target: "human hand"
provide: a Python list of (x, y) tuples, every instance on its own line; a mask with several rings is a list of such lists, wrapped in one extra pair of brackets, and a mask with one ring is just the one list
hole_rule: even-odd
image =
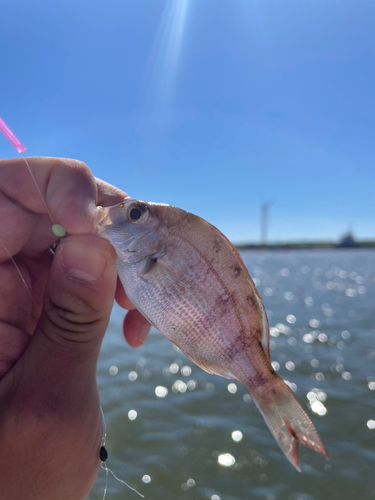
[(95, 377), (100, 346), (108, 323), (114, 297), (123, 308), (132, 309), (125, 318), (124, 333), (130, 345), (141, 345), (147, 336), (149, 325), (130, 303), (117, 279), (114, 250), (107, 241), (95, 236), (94, 218), (96, 205), (110, 206), (123, 200), (125, 193), (93, 177), (85, 165), (77, 161), (48, 158), (33, 158), (28, 160), (54, 222), (62, 225), (70, 236), (61, 240), (54, 256), (48, 249), (58, 240), (51, 231), (51, 221), (22, 159), (0, 161), (0, 393), (0, 440), (2, 452), (0, 456), (1, 500), (48, 499), (86, 499), (100, 468), (99, 452), (102, 438), (102, 421)]

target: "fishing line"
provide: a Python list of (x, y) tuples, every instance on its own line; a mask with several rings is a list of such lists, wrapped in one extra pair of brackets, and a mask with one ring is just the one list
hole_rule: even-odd
[[(101, 414), (102, 412), (103, 428), (103, 434), (101, 447), (100, 452), (101, 463), (101, 467), (106, 473), (106, 482), (105, 486), (104, 493), (102, 500), (105, 500), (108, 488), (109, 473), (111, 473), (114, 478), (119, 482), (123, 484), (133, 491), (142, 498), (146, 497), (143, 495), (134, 488), (124, 481), (118, 478), (112, 470), (107, 467), (106, 460), (108, 457), (107, 450), (106, 452), (105, 446), (107, 433), (107, 429), (106, 422), (103, 410), (100, 405)], [(104, 460), (101, 459), (104, 458)]]
[[(23, 153), (27, 149), (15, 135), (0, 116), (0, 130), (14, 147), (18, 153), (22, 156), (32, 179), (42, 200), (48, 214), (53, 225), (52, 217), (42, 194), (26, 158)], [(13, 263), (26, 289), (30, 296), (35, 307), (37, 307), (31, 291), (28, 286), (22, 274), (20, 269), (15, 260), (3, 242), (0, 237), (0, 242), (2, 246), (6, 252)], [(52, 229), (53, 233), (55, 231)]]
[(52, 231), (56, 236), (61, 237), (65, 236), (66, 232), (64, 228), (59, 224), (55, 224), (49, 209), (43, 196), (36, 180), (33, 174), (27, 159), (23, 153), (26, 151), (26, 148), (16, 136), (0, 116), (0, 130), (23, 158), (28, 170), (30, 175), (41, 198), (47, 213), (49, 216), (52, 223)]
[(34, 176), (31, 169), (26, 157), (24, 155), (22, 151), (21, 153), (20, 153), (23, 158), (25, 162), (32, 179), (39, 194), (42, 200), (47, 213), (50, 217), (52, 224), (53, 222), (52, 216), (49, 210), (45, 200), (42, 194)]
[[(33, 174), (27, 159), (23, 153), (26, 151), (26, 147), (22, 143), (16, 136), (0, 116), (0, 130), (14, 147), (16, 150), (22, 157), (25, 163), (29, 173), (34, 183), (38, 193), (43, 203), (47, 213), (52, 223), (52, 231), (56, 236), (60, 237), (64, 236), (66, 232), (63, 226), (54, 223), (51, 213), (42, 194), (34, 175)], [(19, 275), (31, 298), (33, 302), (34, 306), (36, 306), (33, 296), (22, 274), (20, 269), (15, 260), (3, 242), (0, 237), (0, 242), (2, 246), (6, 252), (13, 263)]]
[[(129, 484), (122, 480), (117, 477), (112, 470), (107, 467), (106, 462), (102, 462), (101, 464), (101, 468), (106, 471), (106, 473), (107, 481), (108, 481), (108, 472), (110, 472), (116, 480), (128, 487), (129, 489), (133, 491), (138, 495), (143, 498), (145, 498), (146, 497), (134, 488), (129, 485)], [(106, 486), (104, 495), (102, 500), (104, 500), (106, 495), (107, 491), (108, 482), (107, 482)]]
[(25, 162), (29, 172), (32, 178), (36, 188), (42, 200), (47, 213), (49, 216), (52, 223), (52, 231), (56, 236), (61, 237), (65, 236), (66, 232), (62, 225), (54, 223), (51, 213), (41, 192), (41, 191), (33, 174), (29, 164), (25, 156), (22, 151), (21, 153), (20, 153), (23, 158)]
[(20, 269), (15, 260), (0, 238), (0, 242), (6, 252), (13, 263), (27, 291), (30, 296), (34, 306), (37, 308), (37, 305), (29, 288), (24, 278)]

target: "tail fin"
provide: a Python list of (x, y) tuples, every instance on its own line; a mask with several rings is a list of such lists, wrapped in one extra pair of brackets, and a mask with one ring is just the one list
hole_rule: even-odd
[(298, 442), (323, 455), (328, 458), (323, 444), (313, 424), (296, 399), (289, 387), (278, 377), (274, 389), (268, 387), (267, 391), (251, 388), (251, 394), (258, 408), (262, 414), (269, 428), (285, 455), (295, 468), (299, 471)]

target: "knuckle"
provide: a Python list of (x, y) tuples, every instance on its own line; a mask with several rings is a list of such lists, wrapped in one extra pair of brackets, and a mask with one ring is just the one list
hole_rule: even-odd
[(91, 173), (90, 170), (86, 164), (80, 160), (74, 159), (65, 158), (63, 159), (58, 159), (59, 162), (61, 162), (61, 166), (66, 167), (64, 168), (72, 169), (78, 172), (81, 172), (87, 174)]
[(86, 184), (88, 181), (91, 185), (94, 181), (94, 177), (91, 171), (87, 165), (83, 162), (79, 160), (71, 159), (63, 159), (63, 168), (69, 170), (69, 175), (73, 175), (78, 183)]
[(61, 337), (79, 342), (84, 342), (89, 340), (97, 335), (100, 330), (105, 329), (107, 321), (102, 314), (95, 310), (87, 304), (72, 296), (66, 294), (60, 297), (60, 303), (57, 304), (50, 300), (45, 305), (45, 321), (46, 319), (45, 330), (47, 334), (57, 334)]

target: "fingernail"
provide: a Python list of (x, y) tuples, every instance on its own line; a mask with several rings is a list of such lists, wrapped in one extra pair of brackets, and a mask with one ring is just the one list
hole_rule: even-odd
[(60, 244), (61, 249), (60, 254), (62, 259), (62, 263), (65, 269), (72, 279), (85, 283), (94, 283), (100, 280), (104, 273), (107, 262), (107, 257), (106, 253), (95, 249), (87, 245), (78, 243), (74, 244), (64, 242)]
[(94, 201), (92, 200), (90, 200), (86, 205), (84, 208), (84, 212), (87, 217), (91, 220), (94, 220), (96, 215), (96, 211), (97, 207)]
[(149, 323), (144, 323), (140, 328), (137, 337), (138, 341), (143, 344), (145, 341), (149, 333), (151, 327)]

